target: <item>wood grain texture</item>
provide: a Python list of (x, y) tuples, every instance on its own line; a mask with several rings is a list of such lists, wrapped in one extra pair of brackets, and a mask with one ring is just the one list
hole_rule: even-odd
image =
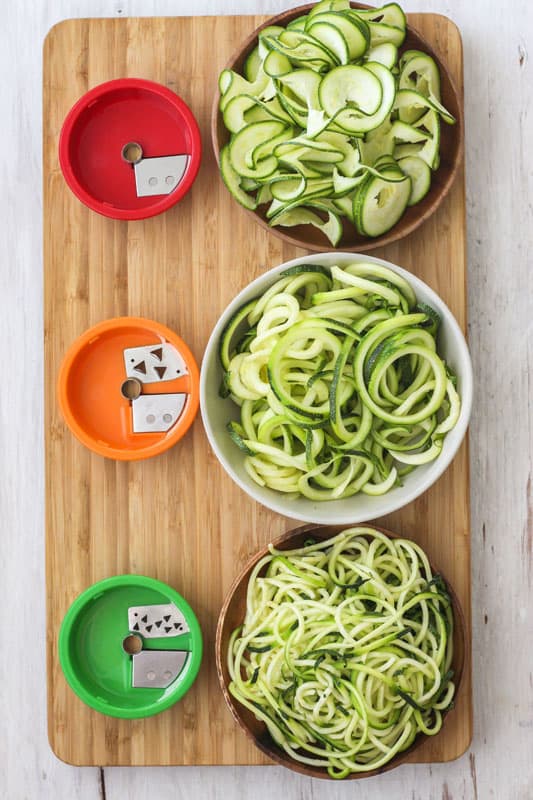
[[(253, 224), (229, 198), (218, 176), (208, 139), (210, 109), (216, 77), (227, 56), (261, 17), (187, 18), (67, 21), (52, 29), (44, 45), (44, 203), (46, 442), (48, 665), (49, 737), (54, 751), (66, 762), (77, 764), (254, 764), (267, 763), (235, 726), (217, 684), (213, 655), (214, 629), (223, 597), (239, 567), (261, 545), (294, 525), (255, 504), (230, 481), (210, 451), (199, 418), (187, 436), (167, 454), (145, 462), (127, 464), (107, 461), (86, 451), (65, 428), (55, 403), (55, 383), (61, 357), (72, 340), (89, 326), (105, 318), (126, 313), (154, 318), (179, 332), (200, 362), (207, 337), (219, 314), (237, 290), (268, 267), (302, 254)], [(66, 685), (57, 660), (57, 634), (62, 617), (77, 594), (98, 579), (124, 572), (144, 573), (170, 583), (188, 599), (198, 614), (205, 636), (205, 658), (197, 682), (183, 701), (159, 717), (132, 722), (105, 718), (83, 705)], [(162, 216), (142, 222), (123, 223), (101, 217), (82, 206), (65, 186), (57, 161), (57, 141), (62, 120), (73, 102), (88, 89), (102, 81), (128, 74), (162, 82), (181, 95), (197, 116), (205, 147), (201, 170), (192, 191), (180, 204)], [(416, 538), (451, 580), (470, 623), (470, 542), (468, 456), (466, 443), (445, 475), (417, 502), (383, 520), (387, 528)], [(412, 270), (438, 291), (464, 328), (466, 323), (464, 197), (463, 169), (441, 209), (412, 237), (383, 249), (382, 256)], [(428, 741), (411, 757), (415, 762), (447, 761), (463, 753), (472, 738), (470, 673), (468, 657), (463, 690), (442, 736)], [(449, 65), (462, 93), (462, 52), (458, 31), (446, 18), (414, 14), (413, 21)]]

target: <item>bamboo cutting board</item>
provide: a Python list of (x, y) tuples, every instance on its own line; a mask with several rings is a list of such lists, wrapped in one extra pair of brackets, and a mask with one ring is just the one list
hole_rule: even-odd
[[(233, 722), (218, 685), (214, 657), (214, 636), (218, 613), (227, 589), (244, 562), (262, 545), (297, 524), (256, 505), (227, 477), (209, 448), (199, 417), (186, 437), (166, 454), (144, 462), (115, 463), (88, 452), (66, 429), (56, 405), (55, 386), (60, 363), (67, 346), (88, 327), (113, 316), (134, 315), (155, 319), (180, 333), (200, 363), (209, 333), (223, 308), (244, 285), (270, 267), (304, 253), (256, 226), (230, 197), (219, 178), (209, 139), (209, 116), (218, 73), (235, 48), (264, 17), (223, 17), (68, 20), (52, 28), (44, 44), (44, 208), (46, 491), (47, 662), (49, 739), (54, 752), (64, 761), (78, 765), (146, 765), (265, 764), (265, 760)], [(169, 583), (185, 596), (197, 612), (204, 634), (205, 654), (199, 678), (187, 696), (170, 710), (152, 718), (134, 721), (107, 718), (85, 706), (67, 686), (58, 662), (57, 641), (60, 622), (74, 598), (92, 583), (109, 576), (129, 572), (149, 575)], [(107, 219), (88, 210), (69, 191), (59, 169), (57, 149), (61, 124), (70, 107), (85, 91), (104, 81), (129, 75), (158, 81), (179, 93), (197, 116), (205, 149), (199, 175), (190, 195), (163, 216), (129, 223)], [(383, 520), (384, 526), (417, 539), (454, 586), (465, 611), (470, 641), (470, 534), (468, 452), (466, 442), (445, 475), (417, 502)], [(412, 235), (378, 254), (415, 272), (442, 296), (465, 330), (466, 321), (464, 173), (463, 169), (441, 210)], [(463, 682), (456, 708), (450, 713), (442, 735), (426, 741), (411, 757), (416, 762), (447, 761), (461, 755), (470, 743), (472, 725), (469, 645)], [(445, 16), (415, 14), (409, 21), (434, 44), (462, 93), (462, 49), (458, 30)]]

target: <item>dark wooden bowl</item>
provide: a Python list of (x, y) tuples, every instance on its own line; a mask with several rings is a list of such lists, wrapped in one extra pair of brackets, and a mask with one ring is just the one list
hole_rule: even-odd
[[(406, 38), (400, 50), (419, 49), (432, 56), (438, 65), (441, 77), (442, 104), (453, 114), (457, 121), (455, 125), (441, 124), (440, 167), (432, 176), (431, 188), (423, 200), (416, 205), (407, 209), (398, 223), (389, 231), (380, 237), (372, 238), (360, 236), (350, 222), (343, 220), (344, 232), (336, 248), (332, 246), (322, 232), (310, 225), (301, 225), (290, 228), (270, 227), (266, 218), (267, 204), (253, 211), (242, 209), (271, 233), (291, 244), (311, 251), (326, 252), (336, 249), (342, 251), (365, 252), (391, 243), (406, 236), (412, 232), (435, 212), (451, 188), (463, 156), (464, 125), (462, 105), (448, 70), (429, 43), (412, 27), (408, 25)], [(254, 30), (228, 61), (225, 68), (234, 70), (242, 74), (244, 62), (257, 43), (259, 32), (268, 25), (284, 26), (297, 17), (306, 13), (313, 7), (313, 3), (295, 8), (273, 17)], [(212, 109), (212, 142), (218, 164), (220, 150), (229, 141), (230, 135), (224, 125), (219, 106), (220, 94), (217, 90)], [(370, 6), (352, 1), (352, 8), (369, 8)]]
[[(251, 572), (259, 560), (270, 552), (266, 545), (249, 561), (232, 585), (222, 607), (217, 626), (215, 647), (217, 671), (221, 687), (227, 704), (234, 718), (246, 734), (265, 755), (280, 765), (299, 773), (315, 778), (330, 779), (326, 769), (307, 765), (294, 760), (273, 741), (264, 723), (256, 718), (253, 713), (236, 701), (228, 690), (230, 679), (227, 664), (228, 643), (232, 632), (241, 625), (245, 617), (247, 585)], [(459, 691), (464, 667), (466, 647), (466, 627), (463, 613), (453, 589), (447, 584), (452, 603), (454, 619), (454, 652), (452, 665), (456, 687), (455, 700)], [(272, 543), (278, 550), (289, 550), (303, 546), (304, 541), (311, 536), (316, 539), (325, 540), (347, 529), (347, 525), (329, 526), (306, 525), (287, 532)], [(395, 768), (405, 762), (414, 751), (428, 738), (419, 734), (410, 747), (396, 756), (382, 768), (367, 772), (350, 774), (345, 780), (350, 780), (374, 776)], [(404, 538), (372, 523), (367, 526), (382, 532), (392, 538)], [(442, 723), (445, 727), (447, 712)], [(431, 566), (433, 573), (438, 574)]]

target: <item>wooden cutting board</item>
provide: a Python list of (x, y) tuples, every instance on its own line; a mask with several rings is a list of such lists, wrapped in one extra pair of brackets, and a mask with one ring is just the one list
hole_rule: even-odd
[[(142, 463), (116, 463), (92, 454), (70, 435), (59, 414), (55, 391), (59, 364), (68, 345), (89, 326), (113, 316), (134, 315), (157, 319), (183, 336), (200, 363), (207, 338), (218, 316), (237, 291), (263, 271), (304, 252), (279, 241), (252, 221), (231, 199), (218, 176), (209, 138), (209, 117), (218, 73), (237, 45), (263, 20), (263, 16), (69, 20), (52, 28), (44, 44), (44, 234), (46, 425), (46, 545), (48, 723), (50, 744), (61, 760), (78, 765), (250, 765), (267, 763), (234, 723), (217, 683), (214, 656), (214, 636), (219, 609), (232, 579), (257, 548), (296, 524), (255, 504), (226, 475), (208, 446), (199, 416), (188, 435), (168, 453)], [(85, 706), (67, 686), (58, 661), (57, 640), (61, 620), (75, 597), (96, 580), (126, 572), (146, 574), (168, 582), (187, 598), (198, 614), (205, 638), (205, 656), (198, 680), (183, 701), (157, 717), (135, 721), (107, 718)], [(58, 164), (57, 147), (61, 123), (73, 103), (92, 86), (125, 75), (157, 80), (179, 93), (194, 111), (202, 131), (204, 154), (198, 179), (186, 199), (162, 216), (131, 224), (107, 219), (87, 210), (68, 190)], [(445, 475), (417, 502), (383, 520), (383, 525), (417, 539), (452, 582), (464, 608), (470, 640), (470, 531), (468, 452), (466, 442)], [(464, 173), (463, 169), (440, 211), (409, 238), (375, 253), (412, 270), (440, 294), (466, 330)], [(472, 717), (469, 646), (462, 692), (441, 736), (426, 741), (411, 757), (416, 762), (448, 761), (462, 754), (471, 741)], [(447, 63), (462, 93), (462, 47), (458, 30), (445, 16), (416, 14), (409, 18)]]

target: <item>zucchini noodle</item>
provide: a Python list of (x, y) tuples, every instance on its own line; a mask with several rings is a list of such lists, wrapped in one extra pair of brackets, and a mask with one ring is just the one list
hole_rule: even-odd
[(444, 711), (451, 705), (455, 690), (451, 668), (453, 652), (453, 620), (451, 602), (442, 577), (433, 575), (426, 555), (418, 545), (406, 539), (392, 539), (375, 529), (359, 527), (346, 530), (332, 538), (289, 551), (275, 551), (260, 560), (249, 577), (245, 621), (231, 636), (228, 651), (231, 695), (265, 724), (274, 741), (294, 759), (305, 764), (326, 768), (331, 777), (342, 778), (353, 772), (367, 772), (384, 766), (397, 754), (410, 746), (418, 734), (435, 735), (441, 728)]
[(303, 264), (287, 269), (269, 290), (237, 311), (222, 334), (218, 353), (225, 372), (221, 394), (231, 397), (240, 408), (240, 420), (228, 422), (228, 433), (245, 454), (245, 469), (257, 484), (314, 500), (333, 500), (349, 497), (359, 492), (380, 496), (401, 483), (401, 478), (417, 466), (438, 458), (446, 435), (458, 421), (461, 405), (455, 386), (456, 379), (437, 352), (437, 334), (440, 318), (432, 308), (418, 303), (410, 284), (391, 269), (371, 263), (354, 263), (342, 268)]

